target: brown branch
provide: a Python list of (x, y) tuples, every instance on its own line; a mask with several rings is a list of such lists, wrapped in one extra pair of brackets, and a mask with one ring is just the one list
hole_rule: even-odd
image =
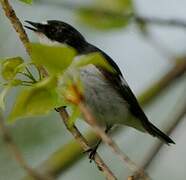
[[(165, 127), (167, 128), (165, 130), (166, 134), (170, 135), (176, 128), (186, 114), (186, 102), (182, 95), (181, 96), (173, 108), (173, 111), (170, 111), (175, 113), (173, 114), (169, 114), (169, 125)], [(163, 144), (160, 140), (159, 142), (152, 146), (151, 150), (149, 154), (147, 154), (142, 166), (145, 169), (147, 169), (155, 157), (162, 147), (164, 143)], [(130, 180), (139, 180), (139, 174), (137, 172), (132, 176), (131, 175)]]
[(124, 153), (123, 153), (115, 142), (106, 134), (104, 130), (99, 127), (99, 125), (97, 125), (96, 121), (90, 112), (87, 106), (82, 102), (81, 101), (78, 105), (81, 111), (84, 116), (85, 121), (92, 127), (96, 134), (98, 134), (105, 143), (112, 149), (115, 154), (119, 156), (122, 161), (128, 166), (128, 168), (134, 172), (138, 172), (138, 173), (143, 180), (147, 180), (150, 179), (146, 172), (134, 162)]
[[(28, 54), (30, 55), (29, 39), (18, 17), (17, 17), (15, 12), (9, 3), (9, 1), (7, 0), (1, 0), (0, 2), (1, 2), (3, 9), (7, 17), (10, 21), (14, 28), (18, 34), (20, 39), (24, 46)], [(96, 155), (95, 162), (100, 170), (104, 173), (108, 180), (116, 180), (116, 178), (109, 168), (106, 165), (97, 153)], [(73, 130), (69, 130), (75, 138), (81, 145), (84, 150), (86, 150), (90, 148), (87, 141), (86, 140), (81, 134), (78, 129), (75, 126), (71, 129)], [(65, 124), (65, 126), (68, 119), (68, 114), (66, 110), (62, 108), (61, 107), (59, 111), (60, 115), (64, 121)], [(44, 76), (48, 76), (47, 72), (46, 71), (43, 67), (39, 67), (39, 69)], [(18, 162), (22, 164), (19, 160)], [(16, 146), (15, 144), (14, 148)], [(30, 175), (32, 175), (31, 173)]]
[[(27, 36), (21, 24), (20, 22), (20, 24), (18, 23), (20, 25), (18, 26), (14, 26), (15, 23), (16, 25), (18, 21), (19, 23), (19, 19), (16, 16), (14, 11), (9, 11), (9, 13), (6, 13), (8, 14), (6, 15), (11, 17), (9, 18), (11, 21), (14, 27), (18, 33), (20, 38), (22, 41), (24, 45), (27, 50), (27, 52), (29, 52), (29, 48), (27, 44), (28, 43), (27, 39), (28, 40)], [(9, 5), (10, 8), (12, 9), (8, 2), (7, 0), (1, 0), (1, 3), (5, 3), (5, 6), (3, 8), (5, 11), (5, 13), (7, 9), (6, 9), (8, 6), (6, 8), (6, 5)], [(64, 119), (64, 113), (68, 113), (66, 111), (62, 110), (60, 110), (60, 115), (63, 116)], [(72, 130), (77, 134), (75, 134), (73, 135), (78, 135), (79, 138), (79, 136), (77, 132), (78, 132), (77, 129)], [(15, 22), (13, 21), (15, 17), (16, 20), (17, 18), (17, 22), (15, 20)], [(13, 19), (11, 18), (14, 17)], [(85, 143), (84, 146), (86, 145)], [(20, 33), (21, 31), (21, 35)]]
[[(75, 125), (71, 128), (69, 130), (68, 126), (67, 122), (68, 123), (69, 116), (66, 110), (64, 109), (66, 108), (61, 107), (60, 109), (59, 107), (59, 112), (61, 116), (62, 120), (63, 118), (64, 123), (66, 126), (66, 127), (71, 133), (81, 146), (84, 151), (86, 151), (90, 149), (91, 148), (88, 143), (87, 141), (79, 131)], [(103, 170), (103, 172), (108, 180), (116, 180), (116, 177), (114, 175), (103, 161), (98, 154), (97, 152), (95, 155), (94, 161), (96, 162), (96, 163), (98, 167), (102, 172)]]
[[(145, 180), (149, 179), (148, 175), (145, 173), (143, 169), (137, 166), (137, 164), (132, 161), (126, 154), (122, 152), (115, 142), (113, 141), (111, 137), (108, 136), (102, 128), (98, 125), (96, 120), (92, 114), (89, 108), (84, 102), (84, 98), (83, 96), (78, 89), (78, 85), (77, 87), (76, 84), (72, 84), (69, 88), (71, 92), (72, 95), (73, 93), (73, 96), (68, 96), (68, 95), (65, 97), (67, 101), (68, 101), (78, 106), (81, 112), (84, 117), (84, 120), (92, 127), (94, 132), (98, 135), (99, 135), (102, 140), (112, 149), (114, 153), (120, 157), (120, 159), (125, 163), (123, 164), (127, 164), (128, 168), (134, 172), (138, 172), (138, 174), (140, 174), (143, 179), (144, 180)], [(67, 125), (68, 127), (68, 124)]]
[[(51, 180), (54, 179), (47, 175), (40, 174), (33, 169), (27, 164), (20, 151), (16, 144), (14, 143), (13, 138), (12, 138), (10, 133), (4, 124), (2, 117), (0, 117), (0, 127), (1, 129), (4, 142), (7, 144), (10, 150), (14, 156), (16, 160), (23, 169), (34, 179), (41, 180), (46, 180), (44, 179)], [(9, 3), (8, 0), (1, 0), (0, 2), (5, 13), (5, 14), (10, 21), (13, 26), (15, 30), (18, 34), (20, 39), (24, 46), (28, 54), (30, 54), (29, 43), (28, 37), (27, 36), (20, 21), (19, 20), (16, 15), (15, 12)]]
[(5, 14), (10, 21), (15, 30), (19, 36), (19, 37), (25, 48), (28, 54), (30, 54), (29, 41), (28, 37), (22, 25), (22, 24), (16, 15), (15, 11), (14, 10), (10, 4), (8, 0), (0, 0), (2, 7), (5, 13)]
[(47, 4), (51, 6), (52, 5), (58, 7), (62, 7), (71, 10), (75, 11), (84, 10), (96, 13), (101, 13), (104, 15), (106, 15), (114, 17), (117, 19), (118, 18), (123, 18), (124, 22), (126, 20), (133, 20), (136, 22), (140, 22), (150, 24), (160, 25), (167, 26), (172, 26), (177, 27), (186, 28), (186, 21), (179, 19), (166, 19), (155, 17), (150, 17), (142, 16), (138, 14), (134, 13), (124, 14), (110, 11), (102, 8), (99, 8), (92, 6), (93, 7), (89, 6), (80, 5), (77, 3), (68, 3), (56, 1), (51, 1), (37, 0), (36, 4), (37, 3), (39, 4), (43, 3)]
[[(70, 167), (83, 157), (83, 154), (81, 149), (76, 141), (72, 140), (65, 145), (61, 147), (54, 153), (50, 156), (49, 156), (47, 160), (41, 163), (41, 164), (37, 167), (43, 171), (41, 172), (47, 172), (47, 173), (57, 177), (58, 176), (64, 171), (68, 168)], [(186, 71), (186, 58), (184, 57), (179, 61), (174, 61), (178, 63), (174, 66), (164, 75), (152, 85), (148, 88), (139, 96), (138, 97), (140, 104), (144, 107), (148, 105), (150, 103), (158, 96), (177, 81), (181, 78)], [(95, 144), (98, 140), (94, 133), (90, 132), (88, 132), (86, 137), (91, 145)], [(120, 131), (120, 128), (116, 128), (112, 133), (116, 133), (116, 132)], [(68, 155), (68, 151), (70, 148), (71, 154), (70, 158)], [(123, 132), (123, 127), (122, 130)]]
[(158, 25), (171, 26), (186, 28), (186, 22), (182, 20), (176, 19), (164, 19), (156, 17), (148, 17), (137, 15), (135, 16), (134, 17), (137, 22), (143, 22), (149, 24), (154, 24)]

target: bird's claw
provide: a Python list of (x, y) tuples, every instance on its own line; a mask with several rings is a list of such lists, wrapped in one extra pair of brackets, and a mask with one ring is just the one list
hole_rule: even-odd
[(95, 147), (93, 148), (89, 148), (89, 149), (85, 151), (85, 153), (89, 153), (89, 157), (88, 155), (90, 162), (91, 163), (95, 158), (95, 156), (97, 152), (97, 148)]
[(57, 112), (59, 112), (59, 108), (55, 108), (53, 109)]

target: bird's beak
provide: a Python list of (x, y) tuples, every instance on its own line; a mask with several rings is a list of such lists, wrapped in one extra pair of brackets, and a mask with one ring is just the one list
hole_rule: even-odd
[(24, 27), (35, 32), (42, 32), (44, 28), (44, 25), (40, 23), (33, 22), (29, 21), (24, 21), (27, 23), (31, 25), (33, 27), (27, 26), (25, 25)]

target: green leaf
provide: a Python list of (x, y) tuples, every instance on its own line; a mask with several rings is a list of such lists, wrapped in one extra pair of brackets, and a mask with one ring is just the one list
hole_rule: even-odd
[(6, 97), (8, 93), (13, 87), (18, 86), (22, 84), (22, 81), (18, 79), (14, 79), (10, 81), (9, 80), (8, 84), (4, 85), (4, 87), (2, 91), (0, 93), (0, 107), (4, 112), (5, 108), (5, 97)]
[(8, 84), (7, 87), (6, 85), (2, 91), (1, 90), (0, 97), (0, 107), (4, 112), (5, 108), (5, 98), (7, 94), (11, 88), (10, 84), (9, 86)]
[(18, 0), (27, 4), (32, 4), (33, 1), (31, 0)]
[(127, 26), (131, 17), (131, 14), (133, 14), (133, 5), (131, 0), (107, 0), (109, 1), (101, 0), (97, 0), (97, 3), (95, 3), (95, 7), (85, 8), (83, 8), (79, 9), (78, 13), (78, 17), (80, 21), (86, 25), (96, 28), (100, 30), (106, 30), (124, 27)]
[(123, 13), (125, 14), (133, 12), (133, 5), (132, 0), (106, 0), (108, 1), (102, 0), (96, 0), (96, 6), (105, 10), (110, 11)]
[(78, 106), (71, 105), (72, 111), (72, 112), (67, 123), (68, 128), (71, 129), (73, 126), (75, 122), (78, 118), (80, 116), (81, 112)]
[(114, 73), (115, 71), (112, 67), (107, 61), (100, 53), (96, 52), (95, 53), (91, 53), (86, 55), (80, 56), (77, 60), (72, 63), (72, 66), (80, 68), (84, 66), (86, 66), (92, 64), (99, 66), (108, 70), (109, 71)]
[(120, 15), (114, 15), (114, 16), (111, 14), (105, 13), (100, 10), (88, 9), (80, 9), (78, 13), (78, 17), (80, 21), (80, 22), (84, 23), (84, 24), (97, 29), (102, 30), (107, 30), (111, 29), (120, 28), (126, 25), (127, 25), (128, 21), (123, 19), (124, 18)]
[(14, 58), (9, 58), (5, 60), (2, 61), (1, 66), (1, 73), (2, 77), (6, 80), (11, 80), (15, 77), (18, 72), (20, 68), (19, 67), (22, 63), (23, 65), (24, 60), (20, 57), (16, 57)]
[(64, 46), (50, 46), (34, 43), (32, 43), (31, 46), (31, 51), (32, 61), (38, 65), (42, 65), (43, 66), (47, 69), (50, 74), (61, 74), (71, 63), (73, 59), (76, 55), (77, 54), (75, 50), (73, 48)]
[(63, 105), (63, 103), (57, 92), (57, 78), (55, 77), (49, 77), (36, 84), (32, 87), (24, 89), (19, 95), (17, 98), (12, 110), (8, 118), (9, 122), (14, 122), (16, 119), (26, 117), (31, 117), (33, 116), (46, 114), (48, 113), (56, 107)]

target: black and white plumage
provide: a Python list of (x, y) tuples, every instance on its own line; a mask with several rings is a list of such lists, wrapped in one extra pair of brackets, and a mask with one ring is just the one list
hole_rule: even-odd
[[(32, 25), (32, 27), (26, 26), (27, 28), (32, 30), (39, 34), (42, 43), (66, 44), (76, 49), (79, 55), (82, 55), (94, 52), (99, 52), (103, 55), (110, 65), (114, 68), (117, 73), (110, 72), (103, 68), (93, 65), (89, 65), (81, 69), (80, 77), (84, 85), (85, 91), (85, 101), (90, 108), (91, 111), (96, 118), (99, 124), (106, 127), (110, 127), (116, 124), (121, 124), (129, 126), (137, 129), (144, 132), (147, 132), (153, 136), (157, 137), (162, 140), (167, 144), (175, 142), (156, 127), (150, 122), (141, 108), (137, 100), (124, 78), (119, 68), (116, 64), (108, 55), (98, 48), (88, 43), (82, 35), (74, 28), (70, 25), (64, 22), (53, 20), (51, 20), (46, 23), (37, 23), (26, 21), (28, 23)], [(133, 119), (129, 118), (129, 116), (133, 116)]]

